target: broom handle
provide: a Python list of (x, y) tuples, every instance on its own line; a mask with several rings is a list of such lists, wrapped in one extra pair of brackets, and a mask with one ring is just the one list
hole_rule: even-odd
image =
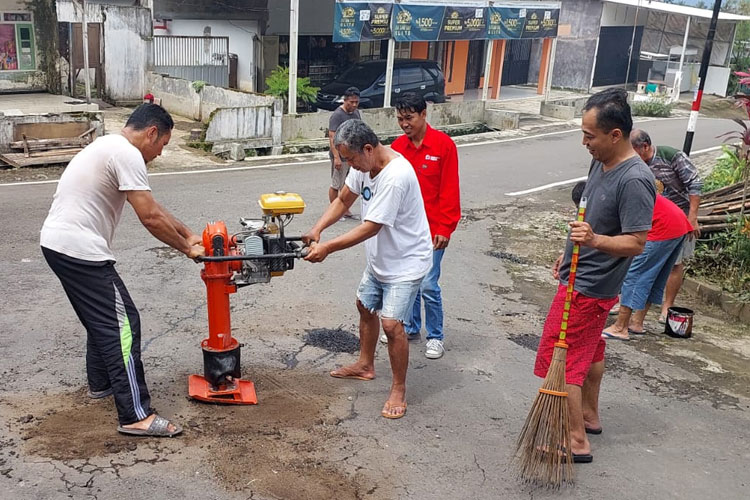
[[(569, 276), (560, 331), (559, 337), (559, 341), (567, 345), (565, 342), (567, 331), (569, 315), (576, 276), (580, 245), (576, 243), (573, 247), (569, 272)], [(577, 218), (577, 222), (583, 222), (586, 210), (587, 199), (582, 197), (579, 204)]]

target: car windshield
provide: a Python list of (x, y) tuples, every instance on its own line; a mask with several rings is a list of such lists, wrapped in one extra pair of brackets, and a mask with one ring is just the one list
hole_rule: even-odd
[(383, 67), (371, 64), (356, 64), (348, 69), (340, 76), (336, 80), (337, 82), (342, 83), (359, 88), (361, 91), (367, 88), (383, 73)]

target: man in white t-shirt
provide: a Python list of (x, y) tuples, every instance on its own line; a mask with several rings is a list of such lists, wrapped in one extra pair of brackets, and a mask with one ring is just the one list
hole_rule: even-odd
[[(409, 162), (397, 153), (381, 144), (373, 131), (361, 120), (348, 120), (339, 127), (333, 140), (339, 155), (352, 167), (338, 196), (309, 232), (303, 236), (303, 241), (311, 245), (306, 260), (320, 263), (331, 253), (365, 242), (367, 265), (357, 292), (357, 305), (360, 316), (360, 353), (358, 362), (330, 372), (332, 377), (371, 380), (375, 377), (374, 356), (381, 323), (388, 340), (388, 348), (393, 377), (390, 393), (381, 413), (384, 418), (401, 418), (406, 412), (406, 375), (408, 366), (409, 348), (403, 325), (410, 313), (422, 280), (432, 266), (432, 242), (418, 180)], [(320, 232), (337, 222), (360, 195), (362, 199), (362, 223), (357, 227), (331, 240), (320, 242)]]
[(45, 259), (60, 281), (79, 319), (87, 331), (86, 367), (90, 398), (100, 398), (113, 395), (119, 422), (118, 431), (124, 434), (156, 436), (173, 436), (182, 432), (180, 427), (155, 414), (151, 407), (140, 354), (140, 316), (122, 280), (115, 269), (112, 240), (126, 200), (130, 203), (143, 225), (158, 239), (193, 259), (205, 254), (200, 238), (156, 202), (149, 187), (146, 163), (157, 157), (170, 139), (173, 121), (169, 114), (157, 104), (143, 104), (132, 113), (121, 133), (100, 137), (75, 156), (61, 176), (51, 208), (42, 228), (40, 242)]

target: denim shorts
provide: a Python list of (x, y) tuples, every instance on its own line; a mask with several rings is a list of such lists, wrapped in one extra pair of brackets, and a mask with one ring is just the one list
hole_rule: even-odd
[(374, 313), (380, 312), (381, 318), (394, 319), (404, 323), (410, 316), (415, 298), (422, 282), (422, 278), (416, 280), (392, 283), (383, 283), (375, 278), (368, 267), (365, 271), (357, 291), (357, 297), (364, 307)]
[(661, 304), (667, 280), (676, 260), (683, 249), (683, 241), (686, 237), (674, 238), (676, 239), (657, 241), (647, 241), (642, 253), (634, 258), (623, 282), (620, 301), (622, 305), (635, 310), (643, 310), (647, 303), (656, 304)]
[(675, 265), (678, 265), (692, 258), (694, 254), (696, 245), (696, 238), (691, 238), (686, 236), (683, 243), (680, 254), (675, 262)]

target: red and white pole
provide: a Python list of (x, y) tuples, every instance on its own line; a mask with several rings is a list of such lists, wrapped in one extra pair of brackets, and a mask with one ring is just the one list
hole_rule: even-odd
[(700, 107), (713, 45), (717, 22), (721, 5), (721, 0), (715, 0), (712, 18), (709, 27), (702, 57), (699, 73), (699, 86), (694, 98), (688, 123), (687, 131), (683, 147), (683, 152), (689, 156), (692, 146), (692, 142), (699, 114)]

